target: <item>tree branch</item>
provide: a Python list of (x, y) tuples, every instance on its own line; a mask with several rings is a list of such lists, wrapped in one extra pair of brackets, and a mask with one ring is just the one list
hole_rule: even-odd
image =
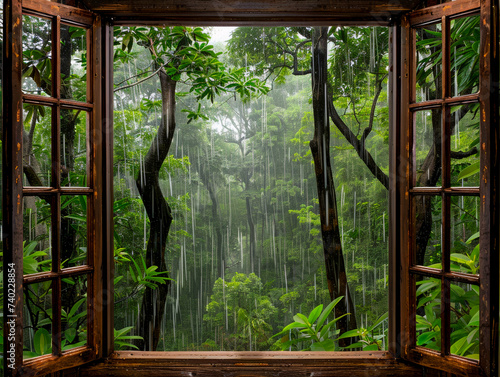
[(450, 151), (450, 157), (453, 159), (463, 159), (469, 157), (478, 153), (478, 151), (476, 147), (474, 147), (468, 151)]
[(377, 102), (382, 90), (382, 84), (383, 80), (388, 76), (383, 74), (382, 78), (379, 78), (379, 73), (377, 73), (376, 76), (376, 92), (373, 100), (372, 103), (370, 114), (369, 123), (368, 127), (363, 131), (363, 134), (361, 138), (361, 143), (364, 145), (367, 138), (372, 129), (375, 113)]
[(43, 186), (42, 182), (32, 166), (30, 165), (23, 165), (23, 172), (26, 176), (30, 186), (35, 186), (40, 187), (38, 186)]
[(163, 64), (165, 65), (162, 65), (155, 71), (150, 75), (134, 83), (130, 84), (115, 88), (114, 91), (115, 92), (126, 89), (131, 87), (136, 86), (148, 80), (156, 75), (164, 68), (167, 63)]
[(366, 149), (365, 145), (357, 138), (339, 116), (333, 103), (333, 98), (330, 91), (328, 91), (328, 113), (333, 122), (346, 139), (354, 148), (361, 159), (372, 173), (386, 189), (389, 189), (389, 179), (388, 175), (384, 173), (376, 163), (372, 156)]

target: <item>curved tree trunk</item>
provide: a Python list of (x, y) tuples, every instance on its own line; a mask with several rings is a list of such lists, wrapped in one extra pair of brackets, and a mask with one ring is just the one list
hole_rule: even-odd
[[(344, 299), (339, 302), (335, 308), (335, 316), (338, 317), (350, 311), (351, 315), (338, 321), (338, 327), (341, 332), (356, 328), (356, 319), (354, 313), (354, 307), (349, 290), (342, 249), (338, 218), (335, 188), (333, 180), (329, 150), (330, 144), (330, 133), (327, 103), (327, 49), (328, 27), (315, 27), (313, 38), (313, 50), (312, 68), (313, 80), (312, 97), (314, 117), (314, 137), (310, 142), (310, 147), (313, 155), (318, 193), (322, 236), (328, 286), (331, 300), (344, 295)], [(342, 346), (349, 345), (345, 341)]]
[[(165, 251), (168, 234), (173, 219), (170, 208), (164, 197), (159, 184), (159, 171), (167, 155), (172, 142), (175, 129), (175, 98), (176, 82), (170, 79), (162, 69), (159, 74), (161, 87), (162, 103), (162, 119), (156, 135), (144, 159), (142, 168), (139, 173), (136, 182), (143, 203), (150, 222), (150, 231), (146, 253), (146, 262), (148, 267), (154, 265), (158, 266), (158, 271), (166, 271)], [(139, 343), (139, 348), (146, 350), (156, 350), (160, 337), (161, 324), (164, 313), (166, 298), (170, 285), (168, 280), (165, 284), (160, 284), (156, 290), (146, 288), (143, 298), (137, 322), (137, 328), (144, 341)]]

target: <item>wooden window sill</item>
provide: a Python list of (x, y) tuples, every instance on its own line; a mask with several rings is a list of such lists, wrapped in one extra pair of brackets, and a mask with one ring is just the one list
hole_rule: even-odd
[(234, 352), (159, 352), (117, 351), (109, 358), (91, 366), (79, 368), (79, 377), (121, 376), (137, 376), (141, 375), (154, 376), (270, 376), (342, 376), (351, 377), (360, 375), (379, 376), (422, 376), (421, 368), (410, 366), (396, 359), (389, 353), (384, 351), (372, 352)]

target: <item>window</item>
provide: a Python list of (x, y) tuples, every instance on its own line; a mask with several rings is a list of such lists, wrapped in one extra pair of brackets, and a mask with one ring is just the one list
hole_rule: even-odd
[(93, 13), (56, 4), (24, 3), (22, 8), (15, 8), (11, 15), (21, 23), (23, 29), (11, 34), (14, 42), (13, 56), (6, 54), (5, 65), (12, 64), (12, 77), (4, 89), (4, 95), (9, 98), (10, 107), (4, 106), (9, 126), (5, 151), (11, 151), (10, 157), (4, 159), (4, 172), (13, 164), (12, 176), (6, 177), (9, 194), (5, 195), (4, 214), (9, 213), (4, 222), (4, 246), (7, 290), (5, 295), (4, 312), (8, 328), (5, 346), (6, 356), (6, 374), (22, 367), (21, 374), (40, 369), (48, 372), (59, 369), (61, 363), (78, 364), (94, 359), (99, 355), (98, 347), (101, 328), (99, 314), (102, 307), (101, 247), (96, 246), (102, 241), (101, 208), (101, 153), (97, 142), (101, 128), (98, 69), (95, 42), (100, 32)]
[[(399, 21), (398, 16), (418, 5), (409, 1), (379, 8), (358, 4), (363, 16), (355, 15), (350, 7), (328, 8), (277, 1), (273, 8), (243, 10), (230, 5), (221, 10), (197, 1), (173, 11), (153, 2), (140, 9), (125, 3), (87, 2), (91, 10), (101, 12), (105, 22), (91, 12), (41, 0), (19, 1), (6, 1), (3, 92), (3, 175), (4, 351), (7, 376), (32, 371), (47, 373), (78, 366), (110, 355), (113, 350), (113, 305), (106, 301), (113, 288), (113, 244), (112, 173), (111, 104), (112, 24), (172, 22), (177, 23), (220, 21), (228, 23), (267, 23), (271, 14), (283, 23), (310, 20), (314, 23), (349, 22), (355, 17), (360, 22), (388, 24), (392, 13), (391, 105), (391, 133), (391, 258), (390, 340), (389, 353), (357, 354), (347, 361), (345, 354), (212, 354), (201, 357), (193, 354), (157, 354), (121, 352), (111, 356), (109, 363), (80, 368), (82, 375), (120, 375), (127, 366), (162, 375), (217, 367), (229, 371), (257, 371), (271, 375), (276, 371), (333, 370), (349, 375), (369, 365), (400, 375), (418, 374), (423, 366), (458, 374), (495, 376), (498, 371), (498, 275), (489, 271), (498, 269), (498, 156), (497, 152), (498, 104), (498, 21), (496, 5), (487, 1), (456, 1), (414, 12)], [(85, 97), (64, 96), (66, 79), (79, 72), (61, 71), (62, 50), (71, 44), (59, 44), (65, 32), (78, 34), (78, 51), (71, 61), (83, 60), (81, 44), (86, 40), (88, 89)], [(51, 145), (38, 145), (31, 155), (40, 163), (36, 166), (41, 185), (35, 183), (28, 169), (23, 177), (23, 133), (33, 129), (28, 121), (35, 119), (50, 136)], [(63, 158), (68, 147), (61, 114), (75, 119), (86, 145), (87, 166), (67, 166)], [(52, 349), (44, 346), (45, 356), (22, 360), (23, 344), (8, 337), (42, 329), (37, 339), (49, 339)], [(82, 259), (66, 258), (62, 239), (64, 219), (79, 221), (75, 247), (88, 255)], [(480, 32), (479, 70), (472, 64), (478, 53), (465, 59), (467, 47), (477, 52), (477, 47), (456, 39), (457, 29), (472, 25), (468, 32)], [(419, 216), (419, 206), (432, 209), (428, 212), (443, 223), (431, 229), (433, 243), (416, 241), (419, 230), (427, 219)], [(23, 265), (23, 240), (36, 252), (52, 253), (49, 271), (32, 255), (21, 274), (18, 267)], [(44, 33), (51, 48), (43, 50), (39, 41), (22, 39), (22, 26), (30, 24)], [(23, 305), (43, 297), (37, 304), (43, 324), (32, 330)], [(87, 339), (76, 335), (67, 317), (72, 308), (79, 319), (86, 317)], [(48, 69), (51, 90), (42, 86), (35, 69), (25, 71), (21, 61), (25, 50), (27, 66)], [(467, 59), (480, 78), (467, 83), (456, 72)], [(50, 216), (50, 224), (39, 239), (33, 226), (41, 216)], [(433, 171), (421, 168), (429, 154), (440, 160)], [(456, 343), (465, 337), (480, 345), (479, 352)], [(73, 306), (66, 308), (60, 298), (69, 292), (76, 296)], [(478, 155), (472, 151), (474, 136), (479, 136), (479, 174), (476, 170)], [(456, 251), (454, 241), (458, 232), (465, 245)], [(469, 326), (465, 333), (457, 334), (461, 319)], [(50, 53), (54, 66), (48, 68), (43, 51)], [(395, 356), (409, 360), (413, 366), (401, 365)], [(473, 259), (479, 244), (479, 264)], [(37, 125), (34, 137), (43, 140)], [(457, 304), (457, 292), (466, 296)], [(303, 356), (305, 361), (299, 365), (295, 361)], [(471, 310), (479, 298), (479, 309)], [(458, 314), (465, 309), (470, 318)], [(24, 368), (17, 372), (8, 365)], [(63, 350), (70, 343), (77, 348)], [(426, 331), (424, 320), (432, 325)]]
[(489, 156), (486, 147), (492, 127), (487, 118), (491, 90), (487, 76), (485, 47), (486, 31), (480, 24), (485, 15), (480, 12), (480, 2), (452, 3), (411, 13), (406, 19), (405, 36), (408, 48), (405, 73), (408, 95), (404, 109), (408, 130), (402, 137), (409, 152), (406, 167), (403, 213), (410, 219), (402, 233), (402, 243), (405, 286), (403, 295), (405, 304), (402, 318), (405, 335), (404, 354), (409, 360), (431, 366), (438, 361), (443, 369), (456, 373), (463, 371), (470, 373), (489, 372), (489, 349), (482, 346), (490, 343), (490, 336), (483, 325), (493, 313), (491, 303), (479, 298), (488, 296), (490, 274), (488, 266), (493, 250), (489, 241), (490, 207), (484, 206), (489, 186), (488, 180)]

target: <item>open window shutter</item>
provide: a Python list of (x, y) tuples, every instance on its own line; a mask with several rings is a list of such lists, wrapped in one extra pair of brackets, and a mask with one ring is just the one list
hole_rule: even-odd
[(3, 93), (4, 102), (2, 142), (3, 148), (3, 243), (4, 281), (3, 302), (4, 324), (4, 370), (6, 376), (25, 375), (40, 375), (79, 366), (107, 355), (112, 340), (104, 329), (108, 323), (107, 294), (110, 290), (103, 278), (108, 262), (105, 256), (109, 247), (104, 236), (111, 222), (102, 220), (112, 215), (105, 204), (104, 191), (109, 182), (105, 181), (106, 157), (110, 152), (111, 135), (105, 132), (105, 118), (111, 110), (103, 111), (103, 98), (110, 95), (103, 90), (104, 64), (110, 65), (105, 50), (112, 51), (112, 28), (104, 25), (100, 17), (86, 10), (44, 0), (6, 1), (4, 10)]
[(402, 21), (401, 61), (402, 73), (399, 160), (400, 235), (401, 281), (401, 353), (404, 358), (414, 363), (460, 375), (496, 376), (498, 372), (498, 287), (499, 250), (498, 227), (499, 206), (498, 199), (498, 36), (498, 4), (489, 0), (459, 0), (418, 10), (406, 15)]

